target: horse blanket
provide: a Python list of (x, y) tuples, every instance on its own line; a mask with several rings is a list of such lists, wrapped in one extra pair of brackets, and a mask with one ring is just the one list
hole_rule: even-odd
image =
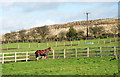
[(38, 50), (35, 52), (36, 56), (36, 58), (39, 56), (47, 56), (50, 50), (51, 51), (52, 51), (51, 48), (48, 48), (44, 50)]

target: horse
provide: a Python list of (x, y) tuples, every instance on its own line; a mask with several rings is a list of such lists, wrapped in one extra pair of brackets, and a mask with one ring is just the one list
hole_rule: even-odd
[(48, 55), (49, 51), (52, 51), (51, 47), (48, 48), (44, 50), (38, 50), (35, 52), (36, 58), (38, 61), (38, 57), (41, 56), (42, 57), (43, 55), (45, 60), (47, 55)]

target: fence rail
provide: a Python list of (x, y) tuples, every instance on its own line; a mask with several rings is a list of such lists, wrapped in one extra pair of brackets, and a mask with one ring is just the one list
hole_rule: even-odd
[[(118, 52), (118, 50), (116, 50), (120, 47), (93, 47), (95, 48), (91, 47), (86, 47), (88, 48), (81, 48), (69, 49), (55, 50), (54, 50), (50, 53), (49, 54), (47, 57), (48, 58), (54, 58), (52, 59), (59, 58), (63, 58), (78, 57), (92, 57), (96, 56), (97, 58), (97, 56), (101, 57), (106, 56), (115, 56), (116, 60), (118, 55), (119, 57)], [(2, 61), (2, 65), (3, 64), (7, 62), (11, 62), (24, 61), (34, 60), (36, 59), (35, 57), (35, 53), (34, 55), (35, 51), (30, 51), (28, 52), (14, 52), (4, 53), (0, 53), (1, 54), (0, 61), (1, 63)], [(58, 52), (59, 51), (61, 52)]]
[[(50, 42), (50, 43), (36, 43), (36, 44), (31, 44), (31, 43), (24, 44), (24, 43), (23, 44), (19, 44), (19, 43), (12, 46), (6, 45), (6, 44), (3, 44), (6, 47), (4, 47), (1, 49), (0, 50), (17, 50), (17, 49), (27, 49), (28, 50), (28, 49), (31, 49), (35, 47), (36, 48), (42, 47), (45, 46), (48, 47), (51, 46), (51, 47), (61, 47), (61, 46), (78, 46), (82, 44), (98, 44), (99, 45), (99, 44), (109, 44), (120, 41), (120, 39), (117, 38), (111, 39), (110, 40), (97, 40), (97, 41), (92, 41), (92, 40), (90, 41), (88, 40), (87, 42), (86, 40), (75, 41), (74, 43), (73, 41), (59, 42), (57, 41), (57, 42), (53, 42), (53, 43)], [(24, 45), (23, 44), (24, 44)], [(24, 47), (23, 47), (24, 46)]]

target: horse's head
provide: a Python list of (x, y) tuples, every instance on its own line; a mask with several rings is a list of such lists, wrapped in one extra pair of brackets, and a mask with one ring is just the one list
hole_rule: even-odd
[(47, 48), (50, 50), (48, 51), (52, 51), (51, 47)]

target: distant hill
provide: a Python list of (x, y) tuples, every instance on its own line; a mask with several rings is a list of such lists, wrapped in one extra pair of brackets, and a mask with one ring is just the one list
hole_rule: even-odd
[[(71, 25), (73, 25), (77, 32), (82, 31), (84, 31), (84, 36), (86, 34), (87, 22), (85, 21), (73, 21), (75, 22), (70, 22), (61, 24), (47, 25), (46, 26), (49, 30), (49, 34), (45, 37), (50, 37), (55, 36), (59, 37), (59, 33), (64, 32), (64, 33), (68, 32)], [(117, 34), (118, 32), (118, 18), (106, 18), (108, 19), (104, 19), (90, 20), (88, 21), (89, 25), (89, 27), (97, 27), (95, 26), (100, 27), (100, 26), (104, 27), (105, 31), (105, 33), (108, 33)], [(19, 36), (19, 32), (22, 32), (22, 29), (21, 31), (13, 32), (12, 32), (8, 34), (9, 36), (9, 37), (8, 37), (6, 38), (11, 38), (13, 37), (14, 34), (14, 39), (20, 39)], [(45, 26), (40, 27), (37, 27), (24, 30), (23, 31), (26, 32), (22, 34), (27, 34), (31, 32), (31, 31), (35, 31), (35, 33), (38, 28), (39, 28), (39, 29), (43, 27)], [(3, 35), (2, 36), (2, 41), (5, 41), (6, 39), (5, 35), (7, 34), (7, 33)], [(34, 38), (31, 34), (29, 38), (29, 39), (33, 39)], [(41, 37), (34, 37), (39, 39)], [(114, 31), (117, 31), (117, 32), (114, 33)]]

